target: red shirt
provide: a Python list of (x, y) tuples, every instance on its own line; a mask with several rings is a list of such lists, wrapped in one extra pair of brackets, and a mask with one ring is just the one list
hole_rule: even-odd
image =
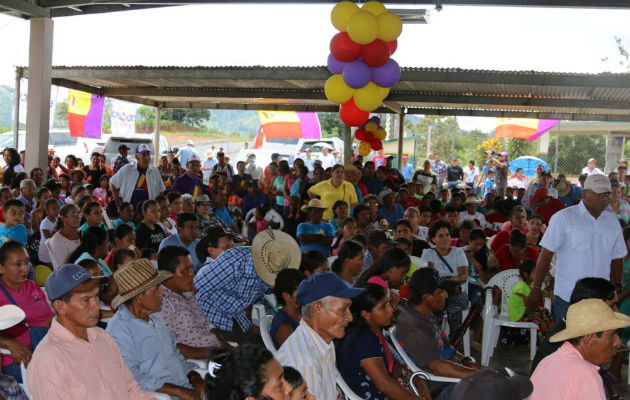
[(406, 207), (404, 208), (413, 207), (418, 207), (422, 204), (421, 200), (412, 195), (407, 197), (407, 202), (404, 206)]
[(541, 214), (544, 218), (547, 226), (551, 217), (557, 212), (566, 207), (563, 201), (554, 198), (550, 198), (550, 202), (547, 206), (539, 205), (536, 209), (536, 214)]
[[(499, 222), (503, 223), (507, 221), (507, 218), (501, 213), (497, 211), (496, 211), (486, 216), (486, 221), (489, 223), (494, 223)], [(485, 232), (487, 236), (491, 236), (495, 234), (497, 232), (493, 230), (488, 228), (485, 228)]]
[[(498, 249), (505, 245), (509, 243), (511, 229), (507, 230), (503, 229), (497, 233), (490, 246), (491, 250), (496, 253)], [(524, 227), (520, 230), (524, 233), (527, 233), (527, 231)], [(509, 220), (506, 224), (510, 223), (511, 228), (511, 223)]]
[[(508, 245), (503, 245), (494, 255), (500, 263), (501, 270), (514, 269), (518, 269), (519, 265), (522, 260), (513, 256), (509, 252)], [(537, 260), (539, 253), (537, 249), (533, 246), (527, 245), (527, 251), (524, 259), (528, 259)]]

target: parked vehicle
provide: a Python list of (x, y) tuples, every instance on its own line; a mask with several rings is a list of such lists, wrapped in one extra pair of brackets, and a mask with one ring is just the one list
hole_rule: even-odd
[(295, 153), (295, 158), (304, 158), (306, 155), (306, 151), (310, 149), (311, 153), (311, 157), (317, 159), (321, 159), (323, 143), (329, 145), (330, 152), (339, 151), (340, 153), (340, 159), (343, 159), (343, 155), (344, 147), (343, 141), (339, 138), (322, 138), (320, 139), (299, 139), (297, 146), (297, 149)]
[[(149, 145), (150, 148), (153, 149), (153, 134), (137, 134), (130, 136), (121, 136), (113, 135), (109, 137), (101, 153), (106, 155), (108, 165), (112, 166), (113, 162), (119, 153), (117, 152), (120, 145), (124, 144), (130, 149), (129, 153), (133, 160), (133, 155), (137, 146), (142, 143)], [(170, 150), (176, 151), (176, 149), (172, 149), (166, 138), (164, 136), (160, 136), (159, 149), (159, 156), (167, 155)]]

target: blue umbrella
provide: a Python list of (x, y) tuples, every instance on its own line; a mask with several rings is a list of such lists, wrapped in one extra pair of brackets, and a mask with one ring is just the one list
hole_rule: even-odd
[(510, 170), (515, 173), (518, 168), (522, 168), (524, 175), (530, 177), (535, 176), (538, 165), (542, 165), (547, 172), (550, 169), (547, 163), (541, 159), (536, 157), (530, 156), (523, 156), (510, 161)]

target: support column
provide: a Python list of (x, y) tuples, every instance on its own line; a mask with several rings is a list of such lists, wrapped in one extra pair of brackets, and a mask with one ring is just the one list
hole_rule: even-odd
[(352, 162), (352, 127), (344, 124), (344, 131), (343, 138), (344, 146), (343, 159), (344, 165), (350, 165)]
[(19, 126), (19, 108), (21, 92), (21, 80), (23, 73), (23, 69), (20, 67), (16, 67), (16, 73), (14, 89), (13, 106), (12, 133), (13, 131), (13, 147), (17, 149), (18, 148)]
[(403, 148), (404, 126), (404, 122), (405, 110), (403, 109), (399, 116), (398, 144), (397, 153), (398, 158), (397, 167), (399, 171), (402, 169), (402, 158)]
[(154, 155), (154, 165), (157, 166), (159, 165), (160, 155), (160, 127), (161, 117), (162, 105), (158, 103), (157, 107), (155, 117), (154, 141), (154, 147), (153, 151)]
[(28, 76), (29, 80), (27, 105), (28, 109), (25, 144), (27, 149), (25, 163), (25, 167), (28, 172), (37, 166), (46, 170), (47, 162), (47, 154), (49, 137), (50, 101), (52, 65), (53, 29), (53, 20), (48, 18), (30, 19), (29, 64)]

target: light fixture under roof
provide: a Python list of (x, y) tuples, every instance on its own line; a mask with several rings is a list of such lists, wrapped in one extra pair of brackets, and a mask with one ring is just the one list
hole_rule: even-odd
[(401, 20), (403, 24), (427, 24), (430, 22), (430, 18), (431, 10), (423, 9), (393, 9), (387, 10), (397, 15)]

